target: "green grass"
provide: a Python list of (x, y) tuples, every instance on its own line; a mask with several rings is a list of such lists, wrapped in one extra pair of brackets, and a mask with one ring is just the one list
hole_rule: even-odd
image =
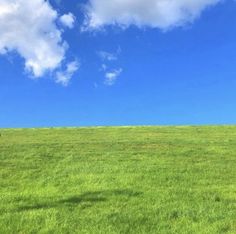
[(182, 233), (236, 233), (236, 127), (232, 126), (221, 127), (127, 127), (52, 129), (2, 129), (0, 140), (0, 234), (17, 233), (129, 233)]

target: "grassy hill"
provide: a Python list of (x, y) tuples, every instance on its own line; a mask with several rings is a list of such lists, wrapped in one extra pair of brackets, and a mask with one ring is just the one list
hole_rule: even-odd
[(190, 233), (236, 233), (236, 127), (128, 127), (35, 129), (2, 129), (0, 139), (0, 233), (115, 233)]

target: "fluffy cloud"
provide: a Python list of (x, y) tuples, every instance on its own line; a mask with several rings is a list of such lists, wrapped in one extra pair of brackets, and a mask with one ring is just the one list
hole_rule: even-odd
[(120, 67), (119, 69), (114, 70), (110, 72), (106, 72), (105, 76), (106, 80), (105, 79), (105, 84), (110, 86), (113, 85), (122, 72), (123, 71)]
[(25, 69), (31, 73), (35, 77), (42, 77), (46, 72), (51, 71), (61, 67), (62, 61), (65, 60), (65, 54), (68, 46), (62, 39), (62, 33), (58, 28), (55, 22), (60, 18), (57, 13), (47, 1), (43, 0), (0, 0), (0, 54), (6, 54), (9, 52), (16, 51), (25, 61)]
[(73, 61), (73, 62), (68, 63), (66, 67), (66, 70), (65, 71), (61, 71), (56, 73), (56, 82), (61, 84), (65, 86), (67, 86), (71, 78), (75, 72), (79, 69), (80, 65), (77, 61)]
[(222, 0), (90, 0), (86, 8), (86, 14), (87, 18), (85, 22), (85, 27), (92, 29), (95, 28), (99, 28), (105, 25), (118, 25), (123, 27), (127, 27), (131, 25), (135, 25), (139, 27), (148, 26), (158, 28), (165, 30), (173, 27), (185, 25), (183, 24), (190, 23), (200, 15), (202, 11), (208, 7), (216, 4)]
[(60, 22), (65, 26), (71, 29), (74, 27), (75, 17), (72, 13), (67, 13), (69, 14), (65, 14), (60, 17)]

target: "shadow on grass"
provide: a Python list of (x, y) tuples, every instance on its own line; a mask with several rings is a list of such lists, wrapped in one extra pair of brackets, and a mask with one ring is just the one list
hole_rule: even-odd
[(48, 202), (42, 203), (38, 203), (31, 205), (22, 206), (18, 208), (18, 211), (25, 211), (29, 210), (46, 209), (59, 207), (66, 206), (73, 206), (83, 204), (88, 204), (86, 205), (90, 206), (93, 204), (101, 202), (105, 202), (111, 198), (114, 197), (123, 197), (127, 198), (136, 197), (142, 194), (141, 192), (137, 192), (130, 190), (103, 190), (105, 191), (87, 192), (77, 196), (73, 196), (68, 198), (55, 201)]

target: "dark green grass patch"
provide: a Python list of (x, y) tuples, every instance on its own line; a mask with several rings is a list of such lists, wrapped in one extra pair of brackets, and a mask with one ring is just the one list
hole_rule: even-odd
[(236, 127), (226, 127), (133, 127), (37, 129), (18, 129), (12, 130), (2, 129), (0, 140), (0, 233), (133, 233), (222, 233), (236, 233)]

